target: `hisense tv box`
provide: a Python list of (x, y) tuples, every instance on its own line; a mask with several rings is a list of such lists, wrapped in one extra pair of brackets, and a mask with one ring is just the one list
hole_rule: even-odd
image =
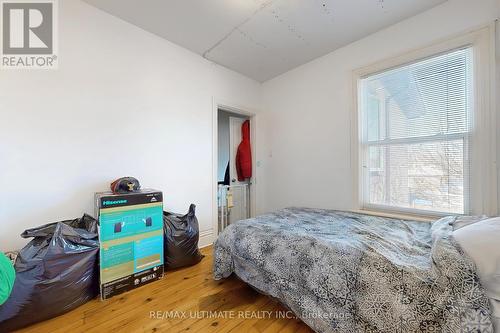
[(147, 189), (128, 194), (114, 194), (110, 192), (95, 193), (95, 214), (98, 218), (99, 224), (100, 256), (100, 287), (101, 299), (104, 300), (116, 295), (139, 287), (159, 279), (163, 276), (164, 271), (163, 244), (163, 197), (161, 191)]

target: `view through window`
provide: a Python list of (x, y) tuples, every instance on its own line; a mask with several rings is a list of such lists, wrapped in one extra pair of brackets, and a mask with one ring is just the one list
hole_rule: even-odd
[(360, 111), (362, 131), (363, 206), (387, 207), (393, 209), (454, 213), (467, 213), (468, 208), (469, 178), (469, 157), (470, 153), (469, 136), (471, 131), (472, 97), (472, 48), (463, 48), (363, 78), (360, 85)]

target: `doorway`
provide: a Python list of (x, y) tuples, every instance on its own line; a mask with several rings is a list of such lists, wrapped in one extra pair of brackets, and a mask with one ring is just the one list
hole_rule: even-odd
[[(217, 130), (215, 150), (216, 170), (216, 198), (217, 224), (216, 229), (218, 234), (227, 226), (238, 221), (252, 217), (254, 213), (254, 205), (255, 195), (254, 184), (255, 172), (254, 153), (255, 131), (253, 127), (255, 123), (254, 115), (231, 108), (218, 106), (216, 112), (216, 118)], [(251, 160), (251, 177), (247, 177), (249, 172), (241, 172), (241, 168), (237, 171), (237, 159), (238, 149), (243, 140), (243, 135), (250, 140)], [(241, 163), (241, 148), (240, 155), (238, 159)]]

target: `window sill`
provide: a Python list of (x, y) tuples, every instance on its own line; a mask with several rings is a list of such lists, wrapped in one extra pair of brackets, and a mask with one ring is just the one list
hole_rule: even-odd
[(364, 208), (365, 209), (352, 210), (352, 212), (369, 215), (383, 217), (399, 219), (405, 220), (409, 220), (421, 222), (433, 222), (442, 217), (443, 216), (431, 216), (419, 215), (415, 215), (400, 213), (372, 210)]

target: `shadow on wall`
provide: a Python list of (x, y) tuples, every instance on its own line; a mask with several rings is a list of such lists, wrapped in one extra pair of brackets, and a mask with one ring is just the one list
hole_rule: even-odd
[[(20, 229), (15, 227), (0, 235), (0, 251), (9, 251), (18, 250), (26, 245), (30, 239), (25, 240), (21, 238), (20, 234), (26, 229), (54, 222), (77, 218), (86, 213), (94, 217), (94, 192), (101, 190), (105, 190), (109, 188), (109, 183), (101, 182), (95, 183), (86, 183), (69, 194), (62, 196), (62, 200), (55, 199), (50, 201), (50, 205), (45, 203), (33, 210), (27, 209), (18, 214), (14, 225), (19, 226), (25, 226)], [(81, 203), (76, 208), (81, 210), (75, 210), (75, 201)]]

